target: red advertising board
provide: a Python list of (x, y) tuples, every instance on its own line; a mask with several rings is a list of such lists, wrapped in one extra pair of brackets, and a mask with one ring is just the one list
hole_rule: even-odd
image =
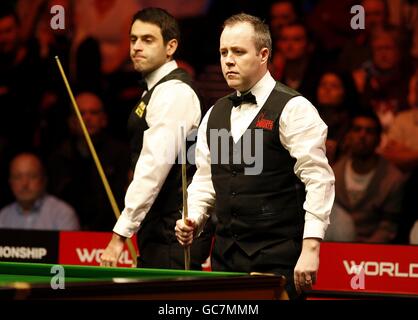
[[(321, 246), (320, 263), (317, 282), (313, 292), (348, 292), (354, 294), (359, 293), (364, 294), (414, 295), (418, 296), (418, 246), (385, 245), (323, 242)], [(59, 264), (86, 265), (99, 265), (101, 254), (111, 238), (112, 234), (108, 232), (59, 232)], [(118, 265), (130, 267), (132, 260), (126, 245)], [(210, 270), (210, 264), (208, 260), (203, 266), (203, 270)], [(136, 240), (135, 236), (132, 240), (136, 248)]]
[(314, 287), (314, 290), (374, 293), (403, 294), (407, 294), (418, 295), (418, 246), (383, 245), (375, 244), (362, 244), (325, 242), (321, 244), (320, 262), (317, 283)]
[[(110, 240), (113, 233), (105, 232), (60, 232), (59, 249), (59, 256), (58, 263), (62, 264), (81, 265), (89, 265), (98, 266), (100, 263), (100, 257)], [(126, 245), (119, 261), (118, 266), (129, 267), (132, 265), (132, 259)], [(132, 241), (138, 253), (135, 235), (132, 240)]]

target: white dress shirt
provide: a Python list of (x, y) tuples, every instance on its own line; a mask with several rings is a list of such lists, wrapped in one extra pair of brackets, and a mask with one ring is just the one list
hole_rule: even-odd
[[(279, 120), (279, 129), (280, 141), (284, 147), (296, 161), (294, 168), (295, 173), (305, 185), (306, 195), (306, 200), (303, 206), (306, 212), (303, 238), (323, 238), (329, 222), (329, 217), (334, 200), (334, 175), (325, 154), (325, 144), (327, 133), (327, 127), (320, 117), (315, 107), (305, 98), (300, 95), (289, 100), (283, 110)], [(211, 178), (211, 159), (206, 136), (208, 118), (213, 106), (204, 117), (198, 131), (198, 137), (196, 147), (196, 159), (197, 171), (188, 190), (189, 217), (194, 219), (198, 225), (198, 234), (211, 211), (215, 203), (215, 193)], [(256, 98), (257, 104), (245, 103), (238, 107), (231, 109), (231, 134), (235, 143), (239, 140), (259, 112), (272, 91), (276, 83), (268, 71), (265, 76), (250, 90)]]
[[(128, 188), (125, 198), (125, 207), (113, 230), (116, 233), (125, 237), (130, 237), (139, 230), (141, 223), (150, 209), (163, 185), (167, 176), (173, 165), (181, 147), (181, 125), (186, 135), (198, 127), (201, 117), (200, 102), (195, 92), (186, 84), (178, 80), (169, 80), (155, 87), (146, 109), (146, 115), (145, 119), (149, 128), (144, 133), (143, 146), (136, 164), (133, 179)], [(159, 80), (178, 67), (176, 61), (170, 61), (151, 73), (145, 78), (148, 88), (152, 88)]]

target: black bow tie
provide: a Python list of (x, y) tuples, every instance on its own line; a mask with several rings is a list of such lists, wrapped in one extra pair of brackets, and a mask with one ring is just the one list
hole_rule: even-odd
[(145, 79), (142, 79), (138, 81), (139, 88), (145, 91), (148, 91), (147, 81), (146, 83)]
[(234, 95), (228, 97), (232, 102), (234, 107), (238, 107), (239, 106), (243, 103), (248, 103), (257, 104), (256, 97), (250, 92), (247, 93), (239, 96), (238, 96), (236, 92)]

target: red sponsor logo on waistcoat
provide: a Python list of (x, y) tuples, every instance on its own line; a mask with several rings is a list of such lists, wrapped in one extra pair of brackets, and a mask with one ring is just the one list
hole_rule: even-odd
[(262, 128), (271, 131), (273, 130), (274, 122), (273, 120), (268, 119), (264, 118), (265, 114), (263, 113), (262, 112), (257, 120), (256, 125), (257, 128)]

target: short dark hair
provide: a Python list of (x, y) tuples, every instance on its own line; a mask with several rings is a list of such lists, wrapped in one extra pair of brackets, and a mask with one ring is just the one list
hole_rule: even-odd
[(358, 110), (352, 115), (351, 119), (350, 130), (352, 129), (354, 124), (354, 120), (358, 118), (366, 118), (374, 121), (376, 125), (376, 134), (380, 137), (383, 131), (382, 125), (378, 116), (377, 115), (371, 107), (362, 107), (362, 108)]
[(158, 8), (150, 7), (151, 8), (146, 8), (137, 12), (133, 17), (131, 27), (137, 19), (144, 22), (153, 24), (159, 27), (161, 31), (164, 43), (165, 45), (169, 40), (175, 39), (180, 43), (180, 30), (179, 25), (176, 19), (172, 15), (162, 8)]
[[(332, 66), (328, 66), (323, 69), (319, 76), (317, 80), (316, 88), (318, 88), (321, 81), (324, 76), (328, 74), (331, 74), (337, 77), (341, 82), (344, 88), (345, 94), (344, 92), (344, 97), (342, 102), (341, 107), (346, 108), (350, 114), (353, 114), (362, 107), (359, 100), (359, 95), (356, 88), (355, 83), (352, 77), (351, 73), (348, 72), (337, 67)], [(315, 103), (318, 104), (317, 97), (315, 97)]]
[(270, 57), (271, 57), (272, 53), (272, 40), (270, 32), (269, 27), (266, 23), (259, 18), (258, 17), (243, 13), (241, 13), (232, 16), (225, 20), (223, 24), (222, 30), (228, 26), (232, 26), (238, 23), (248, 23), (252, 25), (254, 29), (255, 37), (254, 42), (255, 40), (255, 48), (259, 51), (263, 48), (268, 48)]

